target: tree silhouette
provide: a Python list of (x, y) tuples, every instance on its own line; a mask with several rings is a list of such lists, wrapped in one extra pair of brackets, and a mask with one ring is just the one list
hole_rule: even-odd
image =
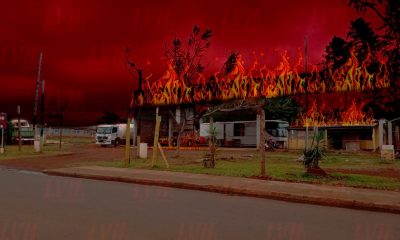
[[(208, 29), (202, 31), (198, 25), (195, 24), (185, 44), (178, 38), (173, 39), (171, 45), (165, 47), (165, 55), (167, 59), (172, 66), (177, 76), (179, 81), (183, 82), (187, 86), (192, 86), (191, 82), (196, 75), (200, 75), (204, 71), (204, 67), (202, 64), (202, 58), (211, 44), (212, 30)], [(196, 121), (202, 116), (193, 111), (193, 114), (189, 114), (191, 107), (194, 111), (197, 107), (193, 105), (191, 106), (180, 106), (180, 114), (181, 122), (177, 121), (176, 111), (169, 111), (170, 117), (175, 123), (176, 131), (178, 132), (176, 150), (176, 157), (179, 157), (180, 153), (181, 137), (185, 129), (185, 125), (190, 121)]]
[(347, 61), (350, 55), (349, 52), (349, 44), (347, 41), (340, 37), (334, 36), (331, 41), (326, 48), (324, 58), (324, 65), (326, 66), (330, 66), (332, 70), (335, 70), (339, 68), (344, 65)]
[(353, 7), (360, 13), (364, 13), (370, 11), (376, 15), (381, 21), (381, 25), (377, 29), (372, 28), (370, 24), (361, 17), (351, 21), (346, 40), (334, 36), (329, 44), (328, 44), (322, 65), (325, 81), (330, 81), (328, 71), (333, 71), (345, 63), (349, 56), (349, 52), (352, 46), (359, 61), (364, 60), (370, 52), (367, 69), (369, 73), (376, 74), (379, 70), (380, 63), (386, 63), (387, 70), (389, 75), (390, 87), (386, 89), (381, 89), (371, 93), (364, 93), (364, 97), (369, 100), (367, 106), (373, 110), (375, 118), (386, 118), (390, 119), (396, 117), (400, 111), (400, 83), (399, 79), (400, 69), (400, 37), (400, 0), (349, 0), (348, 5)]
[[(372, 11), (380, 18), (382, 22), (382, 27), (380, 28), (384, 28), (387, 34), (387, 38), (391, 38), (392, 40), (396, 41), (397, 48), (399, 48), (400, 36), (400, 1), (396, 0), (349, 0), (348, 5), (354, 7), (358, 12), (365, 13), (368, 9)], [(385, 9), (384, 13), (380, 12), (378, 5), (381, 5), (384, 4)]]
[(382, 46), (383, 46), (382, 42), (379, 37), (370, 26), (370, 24), (366, 22), (363, 18), (358, 18), (351, 22), (350, 29), (347, 35), (350, 40), (351, 45), (355, 47), (357, 57), (361, 61), (365, 59), (369, 51), (374, 55), (381, 50)]
[(196, 74), (200, 74), (204, 71), (204, 67), (201, 61), (204, 54), (211, 45), (211, 39), (213, 34), (211, 29), (207, 29), (202, 32), (198, 25), (194, 25), (194, 26), (185, 45), (183, 44), (181, 39), (177, 38), (173, 39), (171, 46), (166, 46), (165, 50), (165, 54), (167, 58), (170, 62), (178, 76), (178, 77), (188, 85), (190, 85), (190, 82)]

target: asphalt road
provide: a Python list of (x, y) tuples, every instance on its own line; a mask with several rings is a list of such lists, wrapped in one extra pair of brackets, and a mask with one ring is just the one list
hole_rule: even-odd
[(50, 176), (35, 172), (0, 169), (0, 240), (11, 239), (15, 240), (26, 239), (34, 240), (51, 239), (89, 239), (94, 240), (111, 239), (115, 240), (130, 239), (178, 239), (183, 240), (210, 239), (294, 239), (350, 239), (363, 240), (376, 239), (395, 240), (400, 239), (400, 215), (319, 206), (291, 203), (272, 200), (226, 195), (215, 193), (132, 184)]

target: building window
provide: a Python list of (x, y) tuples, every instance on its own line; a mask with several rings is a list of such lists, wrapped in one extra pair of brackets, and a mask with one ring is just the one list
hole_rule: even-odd
[(244, 136), (245, 134), (245, 124), (243, 123), (235, 123), (234, 126), (234, 136)]

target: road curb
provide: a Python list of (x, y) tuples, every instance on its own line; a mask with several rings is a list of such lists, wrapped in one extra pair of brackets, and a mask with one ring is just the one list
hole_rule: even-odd
[(124, 177), (106, 176), (98, 174), (76, 173), (78, 172), (63, 172), (63, 171), (47, 169), (42, 171), (44, 173), (49, 175), (69, 177), (90, 179), (107, 181), (131, 183), (147, 185), (152, 185), (175, 188), (196, 190), (234, 195), (245, 196), (269, 199), (280, 200), (298, 203), (313, 204), (326, 206), (347, 208), (352, 209), (373, 211), (400, 214), (400, 207), (391, 205), (358, 201), (353, 200), (335, 199), (331, 198), (292, 194), (270, 191), (261, 191), (228, 187), (217, 185), (204, 185), (189, 183), (184, 183), (161, 180), (153, 180), (128, 177)]

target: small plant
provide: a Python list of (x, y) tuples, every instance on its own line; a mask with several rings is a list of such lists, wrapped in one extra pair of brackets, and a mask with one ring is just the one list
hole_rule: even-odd
[(209, 168), (214, 168), (215, 166), (215, 158), (217, 147), (217, 128), (215, 127), (210, 127), (209, 131), (208, 129), (209, 137), (209, 153), (207, 154), (206, 155), (203, 161), (203, 163), (204, 167)]
[(324, 137), (323, 132), (319, 132), (317, 128), (314, 130), (314, 134), (311, 146), (309, 149), (305, 148), (303, 152), (303, 156), (304, 156), (303, 162), (307, 170), (307, 174), (308, 173), (326, 176), (325, 175), (327, 174), (319, 167), (319, 163), (325, 156), (325, 155), (322, 149), (322, 145), (324, 140)]

